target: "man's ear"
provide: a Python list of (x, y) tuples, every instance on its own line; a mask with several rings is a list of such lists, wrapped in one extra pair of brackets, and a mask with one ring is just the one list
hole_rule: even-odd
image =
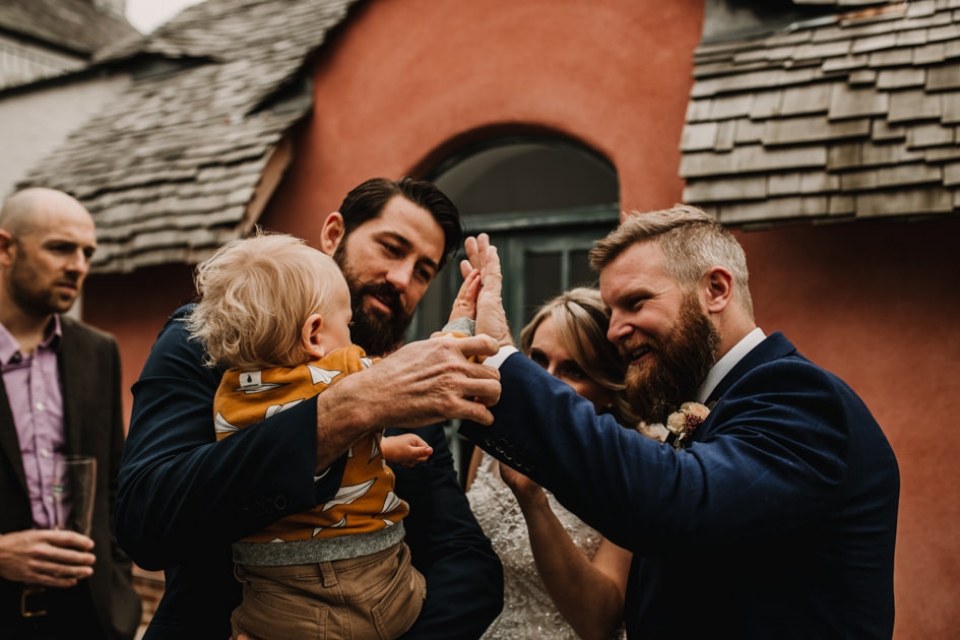
[(337, 248), (342, 241), (345, 235), (345, 225), (342, 214), (338, 212), (333, 212), (328, 215), (321, 228), (320, 241), (320, 250), (327, 255), (333, 256)]
[(710, 269), (701, 281), (703, 285), (702, 291), (704, 297), (703, 301), (705, 309), (708, 313), (720, 313), (729, 305), (733, 297), (734, 279), (732, 273), (724, 267), (717, 266)]
[(0, 263), (9, 266), (14, 261), (15, 243), (13, 236), (6, 230), (0, 228)]
[(303, 325), (301, 334), (303, 350), (314, 359), (320, 359), (326, 354), (321, 342), (322, 316), (316, 313), (309, 316)]

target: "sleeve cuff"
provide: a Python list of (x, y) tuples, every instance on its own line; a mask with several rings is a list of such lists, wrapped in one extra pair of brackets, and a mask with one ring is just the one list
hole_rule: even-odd
[(503, 362), (511, 355), (518, 352), (518, 350), (515, 346), (510, 345), (501, 347), (497, 354), (486, 358), (483, 362), (484, 365), (492, 367), (499, 370)]
[(455, 332), (464, 334), (467, 336), (475, 336), (475, 321), (472, 319), (463, 317), (465, 318), (458, 318), (445, 325), (441, 331), (445, 333)]

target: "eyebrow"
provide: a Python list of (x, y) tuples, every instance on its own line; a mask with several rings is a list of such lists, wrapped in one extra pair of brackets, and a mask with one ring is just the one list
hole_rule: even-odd
[[(413, 251), (413, 244), (404, 236), (396, 232), (387, 230), (382, 232), (382, 235), (390, 237), (392, 239), (409, 251)], [(425, 257), (417, 262), (423, 262), (432, 269), (436, 272), (440, 271), (438, 263), (428, 257)]]

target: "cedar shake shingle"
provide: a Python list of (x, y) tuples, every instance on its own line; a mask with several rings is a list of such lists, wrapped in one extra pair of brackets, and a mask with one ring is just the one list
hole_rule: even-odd
[(131, 88), (30, 171), (20, 186), (43, 185), (70, 192), (81, 200), (96, 220), (99, 247), (92, 264), (96, 272), (125, 272), (146, 266), (172, 262), (193, 263), (208, 256), (225, 242), (246, 234), (257, 221), (264, 200), (277, 181), (264, 181), (265, 170), (279, 176), (290, 159), (289, 131), (312, 109), (312, 95), (304, 81), (307, 62), (333, 28), (342, 22), (354, 0), (284, 0), (282, 12), (271, 0), (207, 0), (188, 8), (148, 36), (118, 43), (96, 54), (102, 65), (145, 66), (150, 59), (164, 60), (169, 68), (160, 73), (135, 75)]
[[(707, 113), (695, 104), (723, 94), (735, 97), (740, 109), (722, 114), (736, 130), (716, 148), (685, 152), (680, 167), (687, 186), (685, 193), (692, 203), (712, 209), (725, 224), (754, 227), (779, 221), (842, 217), (937, 215), (960, 213), (960, 0), (916, 0), (908, 2), (865, 0), (793, 0), (797, 4), (822, 4), (839, 8), (836, 14), (790, 25), (778, 32), (710, 45), (713, 64), (726, 63), (723, 77), (698, 68), (688, 113)], [(696, 121), (700, 125), (719, 120), (719, 111)], [(761, 196), (756, 177), (766, 178), (766, 196)]]

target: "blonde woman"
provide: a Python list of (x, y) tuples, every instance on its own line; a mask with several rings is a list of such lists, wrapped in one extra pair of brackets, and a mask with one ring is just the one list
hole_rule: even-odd
[[(622, 636), (623, 606), (632, 554), (610, 542), (561, 506), (550, 494), (528, 479), (477, 448), (472, 458), (467, 481), (467, 495), (479, 523), (492, 542), (504, 565), (505, 597), (503, 612), (483, 638), (594, 638), (604, 640)], [(615, 347), (605, 338), (610, 318), (597, 289), (575, 288), (544, 304), (521, 333), (521, 350), (550, 373), (566, 382), (594, 405), (598, 413), (612, 413), (622, 425), (634, 426), (636, 422), (623, 395), (624, 368)]]

